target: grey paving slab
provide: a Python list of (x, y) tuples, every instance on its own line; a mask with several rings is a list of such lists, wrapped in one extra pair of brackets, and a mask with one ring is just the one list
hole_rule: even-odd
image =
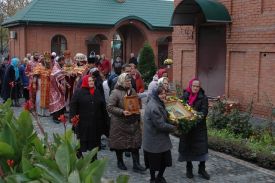
[[(179, 141), (178, 138), (171, 136), (173, 144), (172, 154), (173, 158), (173, 166), (168, 168), (165, 173), (165, 176), (168, 183), (191, 183), (195, 182), (202, 183), (206, 182), (213, 183), (275, 183), (275, 171), (266, 170), (257, 166), (221, 153), (215, 152), (210, 150), (209, 155), (209, 159), (206, 164), (207, 170), (211, 176), (211, 180), (207, 181), (198, 176), (197, 171), (197, 162), (194, 163), (194, 178), (190, 180), (185, 177), (185, 163), (181, 163), (177, 161), (178, 154), (177, 149)], [(109, 160), (107, 169), (104, 176), (107, 178), (114, 178), (121, 174), (125, 174), (130, 175), (130, 183), (148, 183), (150, 178), (149, 170), (144, 175), (138, 174), (132, 171), (132, 159), (130, 158), (124, 157), (125, 163), (128, 168), (128, 171), (122, 171), (117, 168), (116, 164), (116, 160), (115, 153), (108, 150), (103, 150), (99, 152), (99, 158), (104, 157), (108, 157)], [(50, 117), (44, 117), (40, 119), (45, 130), (50, 136), (54, 133), (64, 133), (63, 125), (53, 123)], [(18, 108), (14, 108), (15, 115), (18, 115), (22, 109)], [(143, 165), (143, 156), (141, 153), (141, 161)], [(34, 121), (34, 125), (37, 127)]]

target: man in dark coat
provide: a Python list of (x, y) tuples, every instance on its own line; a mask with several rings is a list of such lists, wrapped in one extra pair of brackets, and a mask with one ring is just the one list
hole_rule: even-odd
[(187, 161), (187, 167), (186, 165), (187, 170), (186, 175), (189, 178), (193, 178), (193, 174), (192, 169), (193, 168), (192, 161), (200, 161), (198, 173), (204, 178), (208, 180), (211, 179), (205, 169), (205, 162), (208, 158), (208, 139), (207, 134), (206, 117), (208, 113), (208, 97), (204, 94), (204, 90), (200, 87), (200, 81), (195, 78), (190, 81), (188, 86), (183, 95), (183, 100), (188, 104), (195, 110), (203, 114), (203, 118), (198, 121), (197, 125), (190, 130), (187, 134), (182, 134), (180, 138), (179, 149), (180, 156), (179, 157), (179, 161)]
[(130, 55), (129, 64), (133, 63), (134, 64), (137, 66), (138, 64), (137, 59), (134, 55), (134, 53), (131, 53)]
[(13, 101), (13, 106), (17, 107), (21, 106), (19, 104), (18, 98), (19, 100), (19, 92), (20, 78), (18, 66), (19, 62), (19, 59), (17, 58), (13, 58), (11, 61), (11, 63), (6, 70), (5, 73), (3, 81), (2, 89), (1, 94), (2, 99), (3, 97), (4, 102), (9, 98), (11, 98)]
[(1, 91), (3, 83), (5, 72), (8, 66), (8, 58), (4, 58), (3, 63), (1, 63), (0, 68), (0, 91)]

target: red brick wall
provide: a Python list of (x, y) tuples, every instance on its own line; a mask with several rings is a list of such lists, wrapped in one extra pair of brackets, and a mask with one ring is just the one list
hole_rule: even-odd
[[(72, 55), (74, 55), (79, 52), (87, 54), (87, 46), (85, 42), (90, 36), (94, 36), (97, 34), (101, 34), (105, 35), (109, 39), (101, 42), (101, 54), (105, 53), (106, 57), (110, 59), (111, 57), (111, 42), (114, 34), (121, 26), (125, 26), (129, 25), (129, 21), (124, 21), (114, 27), (110, 29), (88, 28), (67, 27), (51, 26), (30, 26), (24, 27), (22, 26), (9, 29), (17, 32), (17, 39), (11, 39), (9, 44), (10, 48), (10, 56), (18, 56), (22, 59), (27, 53), (31, 53), (37, 51), (41, 53), (45, 51), (51, 51), (51, 40), (54, 36), (59, 34), (64, 36), (67, 40), (67, 49), (71, 51)], [(147, 28), (144, 24), (136, 20), (132, 20), (130, 25), (136, 28), (132, 32), (131, 36), (127, 37), (126, 59), (124, 60), (128, 61), (132, 51), (137, 56), (145, 41), (148, 41), (154, 50), (155, 58), (158, 58), (157, 53), (157, 40), (162, 37), (171, 36), (172, 32), (170, 31), (152, 31)]]
[[(242, 103), (244, 108), (253, 98), (255, 111), (256, 114), (263, 115), (268, 113), (267, 100), (269, 100), (274, 106), (275, 102), (275, 28), (275, 2), (268, 0), (243, 0), (218, 0), (225, 5), (232, 18), (232, 24), (227, 27), (227, 38), (226, 42), (227, 46), (226, 65), (226, 86), (225, 88), (226, 94), (229, 98), (238, 100)], [(173, 72), (174, 81), (181, 82), (185, 86), (188, 80), (196, 74), (197, 49), (196, 44), (197, 40), (195, 30), (186, 26), (175, 26), (173, 34), (173, 45), (174, 61)], [(180, 0), (175, 0), (175, 6), (182, 1)], [(193, 37), (189, 32), (189, 28), (193, 33)]]

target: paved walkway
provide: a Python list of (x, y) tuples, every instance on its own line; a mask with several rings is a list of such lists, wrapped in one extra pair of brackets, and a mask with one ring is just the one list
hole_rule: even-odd
[[(215, 152), (210, 150), (209, 155), (209, 161), (206, 162), (207, 170), (211, 176), (211, 180), (207, 181), (198, 176), (197, 171), (197, 162), (194, 163), (194, 173), (195, 177), (190, 180), (185, 177), (185, 163), (181, 163), (177, 161), (178, 151), (177, 153), (178, 142), (179, 142), (178, 138), (171, 136), (173, 144), (172, 157), (173, 155), (173, 166), (166, 169), (165, 176), (168, 183), (182, 183), (201, 182), (224, 183), (267, 183), (271, 182), (275, 183), (275, 171), (266, 170), (257, 166), (246, 162), (221, 153)], [(108, 150), (103, 150), (99, 153), (99, 157), (108, 157), (109, 159), (108, 167), (105, 174), (105, 177), (114, 179), (120, 174), (125, 174), (130, 175), (130, 183), (148, 183), (150, 178), (149, 170), (145, 175), (136, 174), (132, 170), (132, 162), (131, 158), (124, 157), (125, 163), (128, 168), (128, 171), (122, 171), (117, 168), (116, 163), (115, 153), (111, 152)], [(45, 117), (41, 118), (42, 124), (46, 132), (50, 135), (53, 133), (63, 133), (63, 125), (53, 123), (49, 117)], [(18, 115), (21, 110), (20, 108), (14, 108), (14, 112)], [(143, 155), (140, 159), (143, 160)]]

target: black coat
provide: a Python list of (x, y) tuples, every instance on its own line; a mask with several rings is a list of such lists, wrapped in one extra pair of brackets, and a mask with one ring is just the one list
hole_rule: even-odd
[(71, 100), (70, 105), (70, 118), (78, 114), (80, 119), (78, 125), (74, 130), (77, 134), (79, 139), (82, 141), (89, 141), (89, 143), (93, 143), (95, 147), (100, 145), (100, 138), (102, 134), (108, 135), (109, 130), (107, 120), (108, 115), (105, 106), (105, 102), (102, 98), (98, 90), (95, 90), (94, 96), (90, 94), (89, 89), (85, 88), (81, 88), (76, 90)]
[[(8, 98), (15, 99), (19, 98), (18, 97), (19, 91), (20, 79), (19, 77), (16, 81), (15, 76), (15, 71), (12, 65), (9, 65), (6, 70), (4, 76), (2, 86), (1, 96), (5, 102)], [(10, 82), (14, 82), (14, 87), (12, 88), (9, 83), (12, 83)]]
[[(201, 88), (198, 94), (198, 96), (194, 103), (192, 107), (198, 112), (202, 112), (204, 116), (203, 118), (199, 120), (198, 124), (194, 127), (186, 134), (181, 135), (180, 139), (179, 148), (179, 153), (184, 156), (190, 156), (188, 155), (197, 156), (202, 155), (208, 153), (208, 139), (207, 134), (206, 117), (208, 113), (208, 99), (203, 90)], [(182, 98), (183, 100), (188, 102), (188, 100), (190, 93), (186, 91), (185, 90)]]

